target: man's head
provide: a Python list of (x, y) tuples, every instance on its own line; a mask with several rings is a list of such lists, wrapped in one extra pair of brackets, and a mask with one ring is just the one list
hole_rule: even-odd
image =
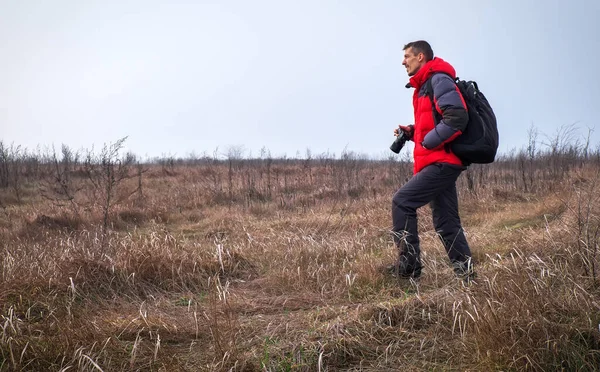
[(429, 43), (423, 40), (419, 40), (406, 44), (403, 49), (405, 51), (404, 58), (402, 64), (406, 68), (408, 76), (412, 76), (416, 74), (424, 64), (433, 59), (434, 57), (433, 51)]

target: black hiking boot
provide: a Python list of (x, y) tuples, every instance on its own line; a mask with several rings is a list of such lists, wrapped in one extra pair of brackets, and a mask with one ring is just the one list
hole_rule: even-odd
[(470, 284), (475, 279), (477, 275), (474, 269), (472, 260), (470, 258), (464, 262), (457, 261), (452, 263), (452, 267), (456, 276), (461, 279), (467, 284)]
[(412, 278), (416, 279), (420, 277), (422, 268), (420, 261), (420, 259), (416, 258), (409, 259), (406, 255), (401, 254), (398, 260), (395, 264), (387, 266), (385, 270), (387, 273), (395, 277), (402, 278)]

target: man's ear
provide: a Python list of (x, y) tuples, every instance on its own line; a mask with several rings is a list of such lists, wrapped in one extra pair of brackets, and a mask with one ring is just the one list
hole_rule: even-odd
[(426, 58), (425, 57), (423, 53), (419, 53), (417, 57), (418, 57), (418, 61), (420, 62), (424, 62), (422, 61)]

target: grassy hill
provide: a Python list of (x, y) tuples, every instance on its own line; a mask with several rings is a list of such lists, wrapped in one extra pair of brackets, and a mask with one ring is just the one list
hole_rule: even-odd
[(173, 159), (154, 164), (137, 164), (134, 157), (119, 158), (118, 147), (105, 149), (97, 158), (69, 156), (42, 159), (24, 158), (4, 162), (0, 177), (0, 371), (25, 370), (281, 371), (502, 370), (593, 370), (600, 365), (600, 303), (598, 246), (600, 231), (600, 158), (566, 151), (529, 157), (522, 152), (485, 166), (473, 166), (459, 178), (461, 218), (477, 264), (478, 280), (468, 286), (453, 275), (444, 250), (432, 226), (429, 206), (418, 211), (425, 271), (419, 281), (399, 280), (380, 270), (397, 257), (391, 237), (391, 196), (411, 174), (411, 164), (390, 160), (370, 161), (348, 154), (338, 159), (242, 159), (179, 161)]

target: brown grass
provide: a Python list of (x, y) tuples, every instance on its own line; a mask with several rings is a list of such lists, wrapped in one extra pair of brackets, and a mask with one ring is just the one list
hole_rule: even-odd
[(143, 371), (326, 371), (349, 370), (373, 371), (406, 370), (595, 370), (600, 364), (600, 293), (598, 287), (599, 178), (596, 164), (569, 170), (572, 180), (527, 192), (507, 182), (511, 167), (474, 168), (475, 189), (468, 189), (462, 175), (459, 185), (463, 223), (478, 265), (478, 280), (469, 286), (454, 277), (432, 225), (428, 207), (419, 211), (424, 263), (423, 277), (418, 281), (399, 281), (380, 272), (380, 267), (393, 261), (396, 256), (389, 231), (391, 195), (409, 174), (410, 166), (380, 162), (314, 162), (234, 163), (230, 182), (228, 163), (150, 167), (143, 177), (143, 198), (136, 194), (111, 207), (109, 230), (103, 234), (103, 216), (83, 192), (79, 197), (79, 215), (73, 215), (73, 207), (40, 197), (31, 185), (18, 204), (3, 190), (0, 214), (0, 371), (22, 370)]

